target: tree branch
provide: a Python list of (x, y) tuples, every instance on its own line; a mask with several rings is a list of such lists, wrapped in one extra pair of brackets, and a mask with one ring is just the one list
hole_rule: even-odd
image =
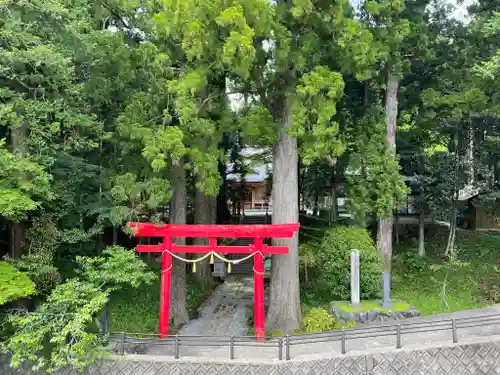
[(248, 94), (258, 94), (258, 92), (256, 91), (244, 91), (239, 90), (235, 91), (232, 91), (215, 94), (209, 96), (202, 101), (199, 106), (198, 111), (199, 112), (201, 111), (205, 104), (207, 104), (210, 100), (218, 98), (224, 96), (228, 95), (227, 96), (235, 94), (239, 94), (243, 95)]
[(101, 1), (102, 5), (115, 17), (122, 23), (124, 27), (128, 29), (132, 29), (132, 27), (126, 22), (125, 21), (121, 15), (104, 1)]

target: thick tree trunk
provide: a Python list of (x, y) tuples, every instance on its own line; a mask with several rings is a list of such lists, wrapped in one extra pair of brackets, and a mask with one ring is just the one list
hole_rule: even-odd
[[(184, 262), (174, 258), (172, 267), (171, 288), (171, 299), (170, 316), (173, 322), (174, 326), (179, 326), (188, 322), (189, 318), (187, 308), (186, 298), (187, 294), (186, 273), (186, 266)], [(172, 181), (173, 187), (173, 194), (171, 202), (171, 213), (170, 224), (186, 224), (186, 175), (182, 159), (180, 159), (177, 165), (173, 165)], [(175, 243), (185, 245), (185, 238), (174, 238)], [(185, 254), (178, 254), (182, 257), (185, 257)]]
[(301, 182), (301, 159), (300, 155), (298, 155), (297, 166), (297, 182), (298, 180), (297, 196), (298, 204), (299, 214), (300, 216), (301, 198), (301, 191), (302, 187)]
[[(291, 239), (273, 239), (273, 245), (288, 246), (289, 254), (285, 255), (273, 255), (272, 262), (271, 292), (266, 325), (267, 330), (281, 330), (289, 334), (295, 329), (299, 328), (302, 320), (300, 302), (299, 275), (299, 264), (298, 233)], [(273, 224), (292, 223), (298, 222), (299, 216), (297, 197), (298, 192), (297, 169), (297, 143), (296, 139), (288, 135), (287, 131), (292, 125), (292, 111), (289, 103), (285, 103), (281, 118), (281, 127), (278, 140), (274, 146), (273, 151), (272, 220)]]
[[(398, 110), (398, 100), (399, 76), (389, 71), (387, 79), (387, 85), (385, 103), (385, 116), (387, 132), (387, 146), (391, 153), (395, 154), (396, 148), (396, 125)], [(386, 273), (391, 271), (393, 226), (393, 216), (387, 218), (381, 218), (378, 223), (377, 240), (377, 246), (383, 259)]]
[[(196, 189), (195, 198), (195, 212), (194, 220), (195, 224), (215, 224), (216, 220), (216, 197), (208, 196), (198, 189)], [(209, 256), (206, 259), (196, 264), (196, 277), (206, 291), (208, 291), (212, 289), (214, 285), (214, 281), (212, 275)], [(208, 245), (208, 239), (200, 238), (194, 238), (194, 244), (201, 245)], [(196, 253), (195, 256), (199, 256)], [(198, 176), (197, 178), (199, 183)]]

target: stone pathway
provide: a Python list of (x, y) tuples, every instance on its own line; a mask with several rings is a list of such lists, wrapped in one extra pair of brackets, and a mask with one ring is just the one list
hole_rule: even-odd
[[(203, 342), (203, 336), (207, 339), (211, 336), (224, 337), (228, 337), (226, 341), (229, 342), (229, 336), (246, 336), (248, 333), (248, 323), (249, 311), (253, 305), (253, 278), (241, 278), (232, 276), (227, 278), (225, 282), (217, 287), (213, 293), (202, 305), (199, 310), (199, 314), (198, 318), (189, 322), (179, 330), (179, 335), (193, 338), (192, 342), (195, 344), (195, 337), (197, 342)], [(164, 355), (170, 353), (172, 349), (162, 345), (155, 345), (148, 348), (148, 354)]]
[(181, 328), (179, 334), (187, 336), (245, 336), (248, 332), (248, 310), (253, 304), (253, 280), (250, 278), (243, 278), (229, 277), (224, 283), (217, 287), (212, 296), (207, 299), (200, 308), (199, 318), (191, 321)]

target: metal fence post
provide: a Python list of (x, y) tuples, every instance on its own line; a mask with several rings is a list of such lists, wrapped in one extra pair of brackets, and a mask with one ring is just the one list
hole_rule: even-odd
[(401, 344), (401, 326), (399, 325), (397, 325), (397, 330), (396, 335), (397, 333), (396, 348), (399, 349), (400, 349), (402, 345)]
[(452, 319), (452, 329), (453, 343), (457, 343), (458, 342), (457, 329), (456, 323), (456, 319)]
[(285, 338), (285, 352), (286, 360), (290, 360), (290, 336), (287, 334)]
[(341, 354), (346, 354), (347, 350), (346, 349), (346, 336), (345, 332), (342, 332), (341, 343)]
[(232, 335), (230, 338), (230, 359), (233, 360), (234, 358), (234, 338)]
[(180, 343), (180, 339), (178, 333), (175, 337), (175, 343), (174, 352), (175, 350), (174, 357), (175, 359), (179, 359), (179, 354), (180, 348), (179, 350)]
[(283, 341), (281, 337), (279, 338), (278, 339), (278, 359), (281, 360), (283, 359), (283, 353), (282, 351)]
[(125, 353), (125, 346), (124, 348), (125, 342), (125, 332), (121, 332), (120, 335), (120, 355), (122, 355), (122, 357)]

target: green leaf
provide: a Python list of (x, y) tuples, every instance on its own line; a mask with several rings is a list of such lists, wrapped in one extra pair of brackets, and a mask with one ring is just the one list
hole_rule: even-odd
[(4, 261), (0, 261), (0, 306), (8, 302), (27, 297), (36, 293), (35, 284), (23, 273), (18, 270), (12, 265)]

